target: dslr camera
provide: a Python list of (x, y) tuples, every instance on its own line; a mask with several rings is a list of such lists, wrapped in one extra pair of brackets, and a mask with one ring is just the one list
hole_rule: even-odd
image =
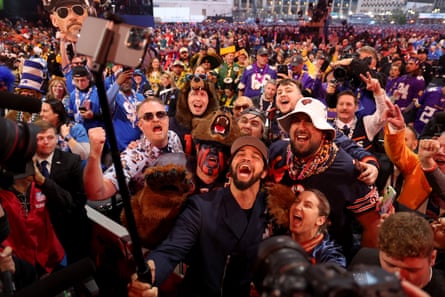
[(350, 82), (352, 86), (357, 87), (363, 82), (360, 78), (360, 74), (366, 75), (367, 71), (371, 73), (369, 66), (371, 62), (371, 56), (364, 59), (359, 59), (358, 57), (354, 57), (351, 62), (349, 66), (338, 66), (334, 68), (333, 74), (337, 82), (342, 83), (346, 81)]
[(33, 172), (33, 167), (29, 166), (36, 149), (36, 138), (39, 128), (31, 124), (20, 122), (15, 122), (4, 118), (0, 118), (0, 139), (0, 186), (6, 188), (12, 184), (14, 176), (16, 176), (27, 173)]
[(262, 242), (259, 247), (257, 259), (255, 266), (254, 283), (262, 297), (291, 297), (295, 296), (314, 297), (373, 297), (384, 296), (391, 297), (406, 296), (401, 287), (400, 282), (395, 275), (389, 273), (378, 267), (372, 266), (356, 266), (352, 271), (348, 271), (336, 265), (330, 264), (320, 264), (312, 265), (306, 253), (300, 245), (287, 236), (274, 236)]

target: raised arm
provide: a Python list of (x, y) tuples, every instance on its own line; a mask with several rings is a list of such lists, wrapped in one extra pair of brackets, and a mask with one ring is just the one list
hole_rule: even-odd
[(106, 138), (105, 129), (98, 127), (89, 129), (89, 136), (91, 148), (89, 157), (86, 165), (84, 169), (84, 183), (86, 195), (89, 200), (104, 200), (115, 194), (117, 190), (111, 180), (104, 178), (101, 166), (101, 157)]

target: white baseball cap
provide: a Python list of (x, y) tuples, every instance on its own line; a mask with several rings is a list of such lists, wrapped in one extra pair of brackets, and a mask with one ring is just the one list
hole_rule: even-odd
[(297, 113), (303, 113), (309, 116), (313, 124), (317, 129), (322, 130), (327, 132), (330, 139), (335, 139), (335, 129), (327, 121), (327, 107), (319, 100), (314, 98), (308, 97), (302, 97), (297, 103), (294, 110), (283, 116), (277, 119), (279, 124), (283, 130), (287, 133), (289, 133), (290, 127)]

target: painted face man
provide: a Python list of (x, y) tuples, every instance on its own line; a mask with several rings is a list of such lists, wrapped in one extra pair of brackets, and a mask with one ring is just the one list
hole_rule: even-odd
[(84, 21), (88, 15), (88, 4), (83, 0), (48, 0), (47, 8), (50, 13), (50, 19), (54, 27), (55, 27), (59, 30), (60, 38), (63, 39), (74, 42), (76, 42)]

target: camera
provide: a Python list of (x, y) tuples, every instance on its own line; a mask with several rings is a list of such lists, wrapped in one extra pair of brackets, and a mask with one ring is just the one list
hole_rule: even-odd
[[(142, 61), (148, 45), (148, 41), (151, 35), (150, 29), (122, 23), (113, 25), (113, 39), (107, 56), (109, 62), (125, 65), (131, 67), (138, 67)], [(104, 50), (100, 48), (101, 41), (105, 38), (107, 29), (109, 25), (109, 20), (93, 17), (87, 17), (84, 22), (76, 47), (77, 51), (82, 54), (93, 57)]]
[(320, 264), (312, 265), (307, 254), (302, 247), (288, 236), (274, 236), (260, 243), (254, 274), (254, 283), (262, 297), (283, 297), (300, 296), (323, 297), (327, 296), (334, 297), (350, 297), (405, 296), (399, 281), (395, 275), (389, 273), (378, 267), (370, 266), (356, 266), (352, 271), (348, 271), (343, 268), (333, 264)]
[(29, 166), (30, 160), (31, 161), (36, 149), (36, 137), (39, 130), (37, 126), (20, 122), (17, 123), (8, 119), (0, 118), (0, 139), (0, 177), (1, 187), (8, 187), (8, 183), (12, 183), (12, 177), (18, 175), (33, 172), (33, 168)]
[(371, 62), (371, 57), (369, 57), (362, 59), (356, 57), (352, 59), (352, 60), (349, 66), (346, 67), (342, 66), (338, 66), (334, 68), (333, 74), (336, 80), (340, 83), (347, 81), (351, 82), (352, 86), (357, 87), (362, 83), (360, 76), (360, 74), (366, 75), (367, 71), (371, 73), (369, 66)]

